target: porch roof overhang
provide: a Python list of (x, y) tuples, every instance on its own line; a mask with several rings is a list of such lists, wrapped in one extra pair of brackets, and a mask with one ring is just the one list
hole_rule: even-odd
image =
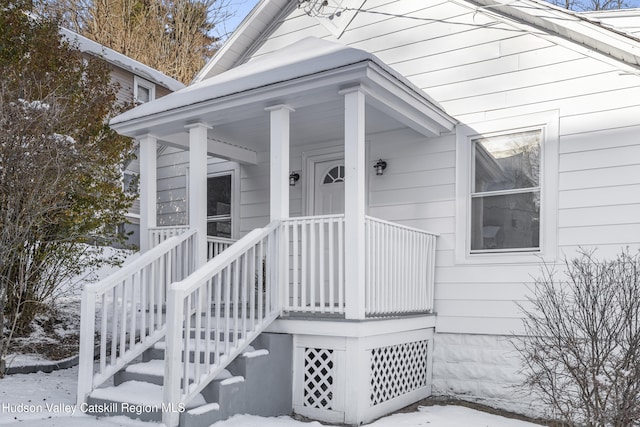
[(297, 112), (291, 118), (291, 143), (301, 144), (341, 139), (344, 119), (344, 99), (340, 92), (356, 86), (365, 92), (367, 107), (367, 133), (374, 133), (401, 127), (408, 127), (425, 136), (436, 136), (453, 130), (456, 121), (422, 91), (370, 53), (357, 49), (315, 38), (307, 38), (273, 53), (259, 57), (250, 62), (124, 113), (111, 120), (111, 126), (121, 134), (134, 137), (150, 134), (166, 144), (188, 148), (188, 126), (197, 123), (203, 123), (211, 127), (208, 134), (210, 154), (243, 162), (254, 163), (255, 152), (268, 148), (269, 114), (265, 109), (274, 105), (285, 104)]

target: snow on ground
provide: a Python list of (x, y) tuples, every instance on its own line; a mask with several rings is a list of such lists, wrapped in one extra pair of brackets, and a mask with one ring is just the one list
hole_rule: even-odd
[[(109, 417), (99, 418), (82, 414), (75, 406), (77, 367), (45, 374), (43, 373), (10, 375), (0, 379), (0, 426), (56, 427), (149, 427), (155, 424), (142, 422), (123, 417)], [(381, 419), (371, 424), (372, 427), (416, 427), (420, 426), (439, 427), (533, 427), (538, 425), (489, 414), (464, 407), (454, 406), (430, 406), (418, 408), (417, 412), (396, 414)], [(237, 415), (226, 421), (217, 423), (214, 427), (323, 427), (319, 422), (306, 423), (294, 420), (289, 417), (276, 417), (268, 418), (245, 415)]]

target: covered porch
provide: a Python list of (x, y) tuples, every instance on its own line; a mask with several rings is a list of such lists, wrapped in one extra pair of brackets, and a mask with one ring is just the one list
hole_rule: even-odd
[[(298, 413), (328, 421), (362, 424), (431, 394), (431, 355), (434, 330), (433, 293), (437, 234), (370, 216), (367, 189), (380, 178), (367, 150), (369, 138), (403, 134), (422, 144), (453, 130), (456, 122), (418, 89), (368, 52), (317, 39), (306, 39), (115, 117), (110, 125), (120, 133), (136, 138), (140, 144), (142, 256), (107, 279), (87, 287), (83, 293), (78, 405), (87, 400), (108, 379), (151, 348), (163, 348), (162, 408), (173, 408), (196, 400), (205, 389), (265, 331), (290, 334), (293, 340), (292, 407)], [(250, 209), (255, 219), (236, 240), (207, 237), (207, 169), (209, 156), (238, 163), (244, 177), (254, 173), (253, 184), (268, 180), (261, 192), (269, 195), (262, 207), (240, 205), (241, 213)], [(187, 199), (188, 225), (157, 226), (157, 147), (159, 143), (188, 151)], [(185, 421), (185, 414), (163, 409), (162, 422), (171, 427)], [(355, 384), (356, 393), (350, 393), (346, 384)]]
[[(430, 312), (433, 307), (433, 282), (436, 234), (368, 216), (367, 191), (370, 180), (385, 178), (376, 176), (373, 166), (377, 159), (367, 158), (367, 136), (407, 128), (426, 139), (451, 131), (456, 123), (423, 93), (367, 52), (316, 39), (307, 39), (152, 103), (119, 116), (111, 125), (120, 132), (137, 138), (141, 148), (141, 234), (149, 236), (142, 246), (143, 251), (188, 228), (196, 231), (196, 267), (231, 245), (233, 240), (207, 237), (207, 156), (225, 159), (250, 167), (259, 163), (260, 156), (268, 150), (269, 172), (269, 211), (263, 223), (280, 221), (283, 244), (279, 245), (278, 268), (280, 285), (278, 296), (284, 313), (319, 313), (343, 316), (348, 319), (362, 319), (366, 317)], [(156, 223), (156, 148), (160, 143), (189, 151), (188, 180), (188, 227), (158, 227)], [(314, 169), (310, 167), (291, 170), (291, 150), (309, 150), (328, 141), (339, 141), (342, 167), (343, 200), (324, 210), (313, 205)], [(296, 185), (302, 194), (302, 209), (292, 209), (289, 204)], [(299, 183), (291, 180), (290, 174), (302, 175)]]

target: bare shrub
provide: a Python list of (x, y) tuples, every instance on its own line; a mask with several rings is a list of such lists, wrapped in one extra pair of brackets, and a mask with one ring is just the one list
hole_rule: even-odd
[(605, 426), (631, 426), (640, 423), (640, 255), (622, 251), (614, 260), (602, 260), (595, 257), (594, 252), (581, 250), (577, 258), (564, 261), (564, 274), (558, 274), (555, 268), (543, 264), (541, 277), (536, 280), (529, 299), (534, 308), (524, 310), (525, 336), (516, 339), (516, 347), (523, 359), (526, 377), (525, 386), (553, 411), (551, 416), (570, 425)]

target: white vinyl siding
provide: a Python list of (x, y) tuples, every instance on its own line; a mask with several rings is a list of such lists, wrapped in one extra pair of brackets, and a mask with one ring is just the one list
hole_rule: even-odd
[[(376, 13), (359, 12), (338, 41), (373, 53), (435, 99), (446, 111), (471, 128), (512, 117), (523, 117), (524, 126), (531, 126), (530, 117), (552, 111), (557, 113), (558, 148), (555, 155), (556, 169), (543, 177), (557, 181), (557, 190), (550, 191), (558, 204), (553, 214), (557, 225), (545, 229), (555, 241), (546, 260), (554, 263), (564, 254), (571, 257), (579, 246), (597, 247), (600, 256), (610, 256), (625, 245), (640, 246), (640, 139), (640, 77), (614, 60), (541, 30), (494, 15), (471, 3), (436, 0), (368, 0), (363, 7)], [(458, 197), (456, 191), (457, 155), (455, 134), (427, 139), (405, 129), (367, 137), (368, 160), (382, 158), (389, 164), (383, 176), (369, 176), (368, 213), (373, 216), (440, 233), (437, 243), (435, 298), (439, 332), (507, 334), (521, 330), (520, 314), (515, 302), (526, 303), (526, 287), (539, 272), (539, 259), (496, 258), (491, 264), (461, 262), (457, 253), (467, 254), (456, 233)], [(240, 167), (240, 235), (268, 223), (269, 210), (269, 159), (267, 151), (258, 153), (258, 164)], [(254, 48), (256, 58), (309, 36), (337, 40), (326, 28), (297, 8)], [(295, 187), (290, 187), (292, 215), (305, 214), (303, 193), (308, 177), (303, 174)], [(320, 147), (341, 146), (342, 140), (291, 149), (291, 170), (302, 171), (302, 152)], [(186, 209), (180, 204), (175, 211), (164, 210), (166, 217), (181, 217)], [(510, 129), (497, 126), (494, 131)]]
[[(379, 13), (359, 12), (338, 41), (372, 52), (434, 98), (449, 113), (465, 124), (558, 110), (558, 167), (553, 178), (558, 182), (555, 238), (557, 254), (571, 256), (580, 245), (596, 246), (603, 256), (611, 254), (628, 244), (640, 245), (640, 226), (634, 217), (640, 210), (640, 161), (638, 136), (640, 128), (640, 77), (623, 71), (628, 69), (613, 60), (553, 35), (544, 34), (538, 29), (487, 13), (470, 3), (433, 0), (414, 1), (368, 0), (363, 8)], [(526, 302), (526, 286), (539, 272), (539, 260), (486, 265), (456, 263), (456, 144), (454, 135), (425, 140), (402, 130), (396, 135), (366, 136), (371, 158), (384, 158), (389, 165), (383, 176), (370, 180), (369, 213), (374, 216), (439, 232), (435, 294), (439, 332), (492, 333), (508, 334), (521, 329), (520, 316), (514, 301)], [(312, 35), (335, 41), (327, 29), (299, 10), (294, 10), (257, 49), (254, 56), (259, 56)]]

